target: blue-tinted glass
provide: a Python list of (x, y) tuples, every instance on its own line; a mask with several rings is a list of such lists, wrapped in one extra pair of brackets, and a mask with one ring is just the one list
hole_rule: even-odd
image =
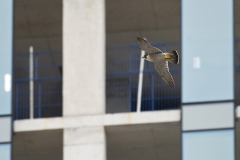
[(191, 132), (186, 132), (182, 134), (182, 148), (183, 160), (234, 160), (234, 130), (232, 129), (230, 130), (223, 130), (211, 131)]
[(182, 103), (210, 101), (227, 100), (232, 100), (234, 96), (233, 95), (233, 0), (182, 0)]
[(13, 24), (13, 1), (11, 0), (1, 0), (0, 3), (0, 65), (1, 63), (0, 73), (0, 115), (5, 114), (11, 114), (11, 83), (12, 71), (11, 73), (12, 67), (12, 52)]
[(12, 127), (11, 125), (12, 123), (10, 115), (9, 117), (0, 117), (0, 142), (10, 142), (11, 140), (11, 127)]
[(11, 160), (11, 144), (0, 144), (0, 159), (3, 160)]

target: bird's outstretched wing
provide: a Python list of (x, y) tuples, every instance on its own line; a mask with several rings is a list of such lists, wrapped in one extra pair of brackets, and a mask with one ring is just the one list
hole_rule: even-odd
[(137, 39), (139, 46), (141, 49), (142, 50), (148, 53), (149, 54), (157, 53), (161, 53), (163, 52), (159, 49), (151, 46), (147, 40), (145, 38), (137, 37)]
[(167, 61), (163, 61), (161, 62), (154, 62), (154, 64), (155, 68), (158, 73), (162, 78), (169, 86), (173, 87), (175, 86), (173, 78), (169, 71), (168, 63)]

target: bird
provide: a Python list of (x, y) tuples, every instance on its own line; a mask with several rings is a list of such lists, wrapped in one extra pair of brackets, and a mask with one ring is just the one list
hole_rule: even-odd
[(137, 37), (137, 41), (139, 46), (141, 50), (145, 51), (147, 53), (141, 58), (143, 58), (148, 61), (153, 62), (154, 64), (155, 69), (157, 72), (168, 85), (172, 87), (175, 87), (174, 80), (170, 72), (169, 73), (168, 61), (172, 63), (177, 64), (179, 63), (179, 56), (177, 51), (175, 50), (169, 52), (163, 53), (161, 50), (150, 45), (146, 38)]

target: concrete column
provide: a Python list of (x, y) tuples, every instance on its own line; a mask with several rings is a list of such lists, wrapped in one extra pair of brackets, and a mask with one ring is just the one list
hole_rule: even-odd
[[(104, 0), (63, 0), (63, 116), (76, 116), (98, 114), (105, 114), (105, 13), (105, 7)], [(105, 137), (104, 126), (94, 126), (96, 127), (74, 128), (64, 128), (64, 160), (77, 160), (81, 159), (86, 160), (106, 160), (105, 145)]]
[(64, 160), (80, 160), (78, 159), (87, 160), (106, 160), (106, 153), (105, 138), (105, 134), (104, 127), (102, 126), (94, 126), (96, 127), (76, 128), (64, 129)]
[(63, 0), (63, 116), (74, 116), (94, 114), (105, 114), (105, 7), (104, 0)]

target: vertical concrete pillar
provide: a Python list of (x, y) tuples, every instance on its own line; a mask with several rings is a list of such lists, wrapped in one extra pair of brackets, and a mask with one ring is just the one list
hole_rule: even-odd
[(63, 116), (73, 116), (95, 114), (105, 114), (105, 7), (104, 0), (63, 0)]
[(87, 160), (104, 160), (106, 159), (106, 155), (105, 150), (106, 152), (105, 145), (105, 134), (104, 127), (102, 126), (95, 126), (97, 127), (77, 128), (64, 129), (64, 160), (80, 160), (78, 159)]
[[(65, 117), (86, 115), (103, 114), (105, 113), (105, 7), (104, 0), (63, 0), (63, 116)], [(64, 160), (77, 160), (81, 159), (86, 160), (106, 160), (105, 147), (105, 137), (104, 126), (94, 126), (96, 127), (80, 128), (64, 128)]]

